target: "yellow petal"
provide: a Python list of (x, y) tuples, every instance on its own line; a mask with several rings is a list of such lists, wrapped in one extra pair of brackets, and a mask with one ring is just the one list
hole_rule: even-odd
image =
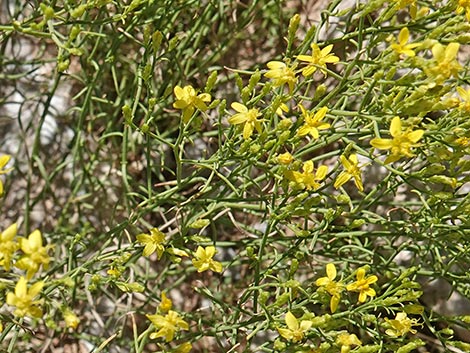
[(176, 97), (178, 100), (182, 99), (183, 95), (184, 97), (184, 92), (182, 88), (179, 86), (175, 86), (174, 89), (174, 93)]
[(285, 316), (285, 321), (287, 325), (290, 330), (296, 330), (299, 328), (299, 324), (297, 319), (296, 318), (291, 312), (287, 312)]
[(334, 182), (334, 187), (337, 189), (343, 185), (350, 180), (351, 176), (350, 174), (344, 171), (340, 173), (336, 179), (335, 184)]
[(240, 113), (244, 113), (248, 112), (248, 108), (244, 105), (240, 103), (236, 102), (233, 102), (231, 105), (231, 107), (235, 110)]
[(318, 168), (316, 173), (315, 175), (315, 179), (318, 180), (323, 180), (326, 176), (328, 171), (328, 167), (323, 165)]
[(337, 272), (334, 264), (332, 263), (330, 263), (326, 265), (326, 270), (327, 276), (330, 280), (334, 280), (336, 278)]
[(398, 38), (398, 42), (402, 45), (406, 44), (408, 42), (409, 36), (409, 31), (407, 27), (403, 27), (399, 33)]
[(446, 47), (445, 52), (445, 59), (446, 61), (450, 61), (456, 58), (457, 54), (459, 50), (460, 44), (458, 43), (451, 43)]
[(4, 155), (0, 156), (0, 169), (3, 169), (9, 161), (11, 158), (11, 156), (9, 155)]
[(393, 118), (390, 127), (390, 132), (393, 137), (399, 136), (401, 134), (402, 126), (400, 118), (397, 116)]
[(408, 139), (412, 142), (415, 143), (421, 139), (424, 133), (424, 131), (422, 130), (415, 130), (417, 131), (413, 131), (407, 134)]
[(282, 62), (278, 61), (271, 61), (267, 63), (267, 67), (272, 70), (276, 70), (283, 69), (286, 67), (286, 64)]
[(392, 148), (392, 140), (390, 139), (375, 138), (370, 141), (370, 143), (371, 145), (376, 148), (379, 149), (387, 150)]

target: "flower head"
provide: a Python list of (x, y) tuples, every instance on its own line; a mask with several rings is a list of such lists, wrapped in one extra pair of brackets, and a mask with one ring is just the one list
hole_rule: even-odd
[(11, 266), (11, 261), (15, 252), (19, 249), (19, 245), (14, 239), (17, 233), (17, 227), (16, 223), (11, 225), (7, 229), (0, 233), (0, 265), (3, 266), (6, 271), (9, 271)]
[(347, 158), (342, 154), (340, 157), (341, 162), (345, 170), (340, 173), (336, 179), (334, 185), (335, 189), (340, 187), (347, 182), (352, 178), (353, 178), (356, 186), (358, 190), (363, 191), (363, 186), (360, 167), (363, 167), (358, 164), (357, 154), (352, 154)]
[(162, 312), (168, 312), (172, 307), (172, 300), (167, 297), (165, 292), (162, 292), (161, 299), (161, 301), (159, 307)]
[(457, 77), (458, 73), (462, 68), (462, 67), (458, 62), (456, 58), (459, 50), (460, 44), (455, 42), (450, 43), (445, 47), (439, 43), (435, 44), (432, 48), (433, 59), (428, 65), (424, 67), (424, 71), (426, 75), (436, 81), (437, 84), (440, 84), (444, 81), (452, 76)]
[(156, 252), (158, 261), (162, 256), (165, 249), (164, 245), (165, 239), (165, 235), (155, 227), (150, 230), (150, 234), (145, 234), (143, 233), (136, 236), (137, 241), (141, 244), (145, 246), (143, 251), (143, 255), (147, 257)]
[(399, 117), (394, 117), (390, 126), (390, 133), (393, 138), (391, 139), (373, 138), (370, 142), (372, 146), (379, 149), (390, 150), (390, 154), (385, 160), (385, 164), (392, 163), (404, 156), (411, 157), (415, 156), (411, 153), (411, 148), (419, 146), (417, 143), (422, 137), (425, 131), (419, 130), (412, 131), (409, 129), (402, 131), (402, 124)]
[(289, 165), (294, 159), (294, 158), (288, 151), (277, 156), (277, 162), (283, 165)]
[(192, 259), (192, 264), (196, 267), (198, 272), (203, 272), (209, 269), (216, 272), (222, 272), (223, 268), (221, 263), (212, 259), (215, 254), (216, 250), (214, 246), (209, 246), (205, 248), (198, 246), (195, 254), (196, 258)]
[(421, 43), (417, 43), (407, 44), (409, 39), (409, 31), (407, 27), (405, 27), (400, 30), (398, 37), (398, 42), (396, 42), (392, 43), (390, 47), (396, 52), (396, 53), (405, 55), (410, 57), (414, 57), (415, 53), (413, 49), (421, 45)]
[(15, 287), (15, 293), (11, 292), (7, 293), (6, 301), (8, 305), (15, 306), (16, 308), (14, 314), (19, 317), (29, 316), (38, 318), (42, 316), (42, 310), (38, 306), (42, 302), (34, 299), (39, 295), (45, 283), (41, 281), (34, 283), (28, 290), (27, 285), (27, 281), (24, 277), (20, 277)]
[(396, 315), (395, 319), (391, 319), (385, 318), (386, 322), (392, 327), (386, 330), (386, 334), (392, 337), (400, 337), (408, 333), (416, 334), (417, 331), (411, 327), (414, 326), (419, 325), (418, 320), (413, 318), (412, 319), (408, 318), (406, 312), (401, 312)]
[(336, 340), (336, 344), (341, 346), (341, 353), (349, 353), (351, 349), (351, 346), (358, 345), (362, 345), (362, 343), (355, 334), (343, 333), (342, 333), (338, 335)]
[(310, 56), (306, 55), (300, 55), (296, 58), (301, 61), (307, 62), (308, 64), (302, 71), (302, 75), (306, 77), (311, 75), (319, 68), (324, 75), (326, 75), (327, 63), (335, 63), (339, 62), (339, 57), (335, 56), (331, 51), (333, 48), (332, 44), (320, 49), (316, 42), (311, 44), (312, 53)]
[(206, 103), (211, 101), (211, 96), (207, 93), (197, 94), (197, 91), (190, 85), (183, 87), (177, 86), (174, 88), (174, 92), (176, 100), (173, 104), (174, 108), (182, 110), (182, 114), (183, 122), (187, 123), (193, 114), (196, 108), (197, 109), (204, 112), (208, 109)]
[(456, 11), (457, 14), (461, 14), (464, 12), (465, 12), (467, 21), (470, 21), (470, 0), (459, 0), (458, 3), (458, 5)]
[(67, 308), (66, 307), (63, 311), (63, 315), (66, 327), (75, 330), (79, 324), (80, 323), (80, 319), (78, 317), (71, 309)]
[[(4, 155), (0, 156), (0, 175), (8, 173), (10, 170), (11, 172), (11, 168), (5, 169), (4, 169), (6, 165), (7, 165), (11, 158), (11, 156), (9, 155)], [(2, 196), (4, 191), (3, 183), (1, 179), (0, 180), (0, 196)]]
[(311, 328), (312, 322), (308, 320), (303, 320), (299, 323), (297, 319), (291, 312), (287, 312), (285, 316), (285, 322), (288, 328), (279, 328), (277, 329), (280, 335), (287, 340), (295, 343), (301, 341), (304, 337), (305, 333)]
[(319, 130), (329, 129), (330, 124), (322, 121), (328, 111), (328, 107), (322, 107), (315, 113), (310, 112), (305, 109), (302, 104), (299, 104), (302, 114), (303, 119), (304, 117), (304, 124), (298, 131), (298, 136), (304, 136), (309, 134), (315, 139), (319, 139)]
[(343, 290), (343, 286), (340, 282), (336, 282), (335, 279), (337, 274), (335, 266), (332, 262), (326, 265), (326, 271), (327, 277), (322, 277), (316, 280), (315, 284), (320, 287), (323, 287), (331, 296), (330, 305), (330, 309), (333, 314), (336, 311), (341, 298), (341, 291)]
[(266, 77), (272, 80), (275, 87), (280, 87), (284, 85), (288, 83), (289, 91), (292, 92), (297, 82), (297, 77), (296, 79), (294, 68), (287, 65), (283, 62), (277, 61), (271, 61), (266, 64), (269, 69), (264, 75)]
[(49, 249), (52, 247), (51, 245), (47, 246), (43, 246), (41, 233), (39, 230), (35, 230), (30, 234), (28, 238), (20, 238), (20, 247), (24, 254), (16, 263), (16, 267), (27, 271), (26, 278), (29, 280), (39, 269), (42, 264), (43, 269), (47, 269), (49, 265), (51, 259), (48, 254)]
[(357, 272), (356, 277), (356, 282), (347, 285), (346, 289), (349, 291), (359, 292), (359, 296), (358, 301), (361, 303), (365, 302), (368, 296), (373, 297), (377, 294), (374, 289), (369, 287), (370, 285), (374, 283), (378, 280), (377, 276), (373, 275), (365, 278), (365, 272), (366, 272), (364, 268), (360, 268)]
[(170, 309), (165, 316), (157, 314), (151, 315), (146, 315), (147, 317), (157, 329), (157, 331), (150, 334), (150, 338), (153, 339), (164, 337), (167, 343), (173, 340), (175, 333), (181, 330), (189, 330), (189, 324), (181, 318), (178, 313)]
[(317, 170), (314, 174), (314, 166), (313, 161), (309, 160), (303, 164), (302, 173), (295, 171), (287, 171), (286, 174), (287, 178), (295, 183), (302, 188), (306, 188), (308, 190), (317, 190), (321, 186), (320, 182), (325, 179), (328, 170), (327, 166), (319, 166)]
[(235, 102), (230, 105), (237, 113), (232, 116), (228, 119), (228, 122), (233, 125), (244, 124), (243, 133), (243, 138), (246, 139), (250, 138), (254, 129), (256, 129), (260, 134), (261, 130), (261, 120), (258, 120), (258, 118), (261, 114), (258, 109), (254, 108), (249, 109), (244, 105), (240, 103)]

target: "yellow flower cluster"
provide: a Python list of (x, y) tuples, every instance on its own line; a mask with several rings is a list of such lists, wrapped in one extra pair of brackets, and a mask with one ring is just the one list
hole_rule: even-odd
[(372, 298), (376, 295), (375, 290), (369, 286), (377, 281), (378, 277), (374, 275), (366, 277), (365, 274), (366, 272), (364, 268), (359, 268), (356, 273), (356, 281), (345, 286), (343, 283), (335, 281), (337, 274), (336, 267), (332, 262), (326, 265), (326, 277), (322, 277), (316, 280), (315, 284), (331, 295), (330, 305), (330, 309), (332, 313), (336, 312), (341, 299), (341, 293), (345, 287), (347, 291), (359, 292), (358, 302), (361, 303), (365, 302), (368, 296)]

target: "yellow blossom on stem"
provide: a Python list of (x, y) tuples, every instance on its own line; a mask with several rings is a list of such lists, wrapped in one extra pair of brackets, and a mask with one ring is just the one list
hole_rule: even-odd
[(411, 148), (420, 146), (417, 142), (422, 138), (424, 131), (420, 130), (411, 131), (410, 129), (403, 131), (401, 121), (399, 117), (394, 117), (390, 126), (390, 133), (393, 138), (389, 139), (375, 138), (370, 141), (371, 145), (376, 148), (386, 150), (390, 150), (390, 154), (385, 160), (385, 164), (392, 163), (404, 156), (411, 157), (415, 156), (411, 153)]
[(243, 137), (246, 141), (252, 134), (255, 128), (260, 134), (261, 130), (261, 121), (263, 120), (258, 120), (258, 118), (261, 114), (258, 109), (254, 108), (249, 109), (244, 105), (235, 101), (231, 106), (237, 113), (230, 117), (228, 120), (229, 123), (235, 125), (244, 124), (243, 133)]
[(329, 129), (330, 124), (322, 121), (328, 111), (328, 107), (323, 107), (319, 109), (316, 113), (310, 112), (305, 109), (302, 104), (299, 104), (302, 114), (303, 119), (304, 117), (304, 125), (298, 130), (297, 135), (302, 136), (309, 134), (315, 139), (319, 139), (319, 130)]
[(294, 71), (295, 67), (290, 67), (283, 62), (277, 61), (271, 61), (267, 63), (268, 71), (263, 75), (272, 80), (274, 87), (281, 87), (285, 84), (287, 84), (290, 92), (292, 92), (297, 82), (297, 78)]
[(365, 278), (365, 272), (366, 272), (364, 268), (360, 268), (357, 272), (356, 277), (356, 282), (347, 285), (346, 289), (349, 291), (359, 292), (359, 296), (358, 301), (361, 303), (365, 302), (368, 296), (373, 297), (377, 294), (374, 289), (369, 287), (369, 286), (377, 281), (378, 277), (374, 275)]
[(464, 12), (465, 12), (467, 21), (470, 21), (470, 0), (459, 0), (458, 3), (458, 5), (456, 11), (457, 14), (461, 14)]
[(340, 333), (342, 334), (339, 334), (336, 340), (336, 344), (340, 346), (341, 346), (341, 353), (348, 353), (352, 350), (351, 346), (363, 345), (362, 344), (362, 343), (355, 334), (344, 333)]
[(465, 112), (470, 112), (470, 89), (466, 90), (465, 89), (461, 87), (457, 87), (457, 91), (459, 95), (462, 99), (459, 104), (459, 109)]
[(285, 152), (285, 153), (278, 155), (277, 158), (278, 163), (282, 164), (283, 165), (289, 165), (294, 159), (294, 158), (289, 152)]
[(336, 311), (341, 298), (341, 293), (344, 286), (340, 282), (336, 282), (335, 280), (337, 273), (335, 266), (332, 262), (326, 265), (326, 271), (327, 277), (322, 277), (316, 280), (315, 284), (320, 287), (322, 287), (331, 295), (330, 304), (330, 309), (333, 314)]
[(341, 162), (345, 170), (340, 173), (336, 179), (334, 186), (336, 189), (340, 187), (347, 182), (352, 178), (353, 178), (356, 186), (358, 190), (363, 191), (363, 186), (360, 168), (363, 167), (358, 164), (357, 154), (351, 154), (348, 159), (342, 154), (340, 157)]
[[(12, 170), (12, 168), (4, 169), (6, 165), (7, 165), (11, 158), (11, 156), (9, 155), (3, 155), (1, 156), (0, 157), (0, 175), (3, 174), (5, 174)], [(2, 196), (4, 192), (4, 189), (2, 180), (0, 178), (0, 196)]]
[(66, 327), (75, 330), (78, 326), (80, 322), (80, 320), (77, 316), (71, 309), (67, 308), (66, 307), (63, 311), (63, 315)]
[(207, 93), (198, 94), (196, 90), (190, 85), (183, 87), (177, 86), (174, 88), (174, 92), (176, 100), (173, 104), (174, 108), (182, 110), (182, 118), (184, 123), (188, 122), (196, 109), (205, 112), (209, 107), (205, 104), (211, 101), (211, 96)]
[(302, 173), (295, 171), (286, 171), (286, 177), (295, 183), (302, 188), (309, 190), (313, 189), (314, 191), (320, 188), (321, 185), (320, 182), (325, 179), (328, 170), (327, 166), (319, 166), (317, 170), (314, 174), (314, 166), (313, 161), (309, 160), (303, 164)]
[(19, 317), (29, 316), (39, 318), (42, 316), (42, 311), (40, 307), (41, 301), (35, 299), (39, 294), (44, 286), (44, 282), (42, 281), (37, 282), (28, 289), (27, 286), (27, 281), (24, 277), (20, 277), (15, 287), (15, 293), (11, 292), (7, 293), (6, 301), (8, 305), (15, 306), (16, 308), (13, 314)]
[(409, 39), (409, 31), (407, 27), (405, 27), (400, 30), (398, 37), (398, 42), (392, 43), (390, 46), (396, 53), (405, 55), (410, 57), (414, 57), (415, 53), (413, 49), (421, 45), (421, 43), (417, 43), (407, 44)]
[(417, 319), (412, 318), (408, 318), (406, 312), (401, 312), (396, 315), (395, 319), (389, 320), (391, 319), (385, 318), (386, 322), (392, 327), (386, 330), (386, 334), (392, 337), (400, 337), (408, 333), (416, 334), (416, 330), (411, 327), (413, 326), (420, 325)]
[(173, 353), (188, 353), (190, 352), (192, 348), (192, 344), (188, 342), (186, 342), (176, 347), (173, 351)]
[(409, 6), (409, 12), (412, 19), (415, 19), (417, 14), (417, 5), (416, 0), (395, 0), (397, 9), (404, 9), (404, 8)]
[(192, 264), (196, 267), (198, 272), (203, 272), (209, 269), (215, 272), (222, 272), (223, 268), (221, 263), (212, 259), (215, 254), (216, 250), (214, 246), (209, 246), (205, 248), (198, 246), (195, 255), (196, 258), (192, 259)]
[(452, 76), (457, 77), (458, 73), (463, 67), (458, 63), (457, 59), (457, 55), (459, 50), (460, 44), (454, 42), (449, 44), (445, 47), (439, 43), (435, 44), (432, 48), (433, 59), (430, 64), (424, 67), (424, 71), (428, 77), (434, 79), (435, 83), (440, 84), (444, 81)]
[(49, 257), (48, 252), (52, 246), (43, 246), (41, 233), (39, 230), (35, 230), (30, 234), (28, 238), (20, 238), (20, 247), (24, 254), (15, 264), (17, 268), (27, 271), (26, 276), (28, 280), (32, 278), (34, 274), (38, 271), (41, 264), (44, 269), (47, 269), (51, 258)]
[(162, 312), (168, 312), (172, 307), (172, 300), (167, 297), (165, 292), (162, 292), (161, 299), (161, 301), (159, 307)]
[(157, 259), (160, 259), (165, 249), (164, 245), (165, 239), (165, 235), (155, 227), (150, 230), (150, 234), (145, 234), (143, 233), (136, 236), (137, 241), (141, 244), (145, 246), (143, 251), (143, 255), (147, 257), (157, 251)]
[(278, 108), (277, 108), (275, 112), (278, 116), (283, 117), (285, 112), (286, 113), (289, 112), (289, 108), (286, 103), (281, 103)]
[(6, 271), (9, 271), (11, 267), (11, 261), (15, 252), (19, 249), (19, 245), (14, 239), (17, 233), (17, 224), (15, 223), (10, 225), (7, 229), (0, 233), (0, 265), (3, 266)]
[(301, 61), (307, 62), (308, 64), (302, 71), (302, 75), (306, 77), (312, 75), (319, 68), (324, 75), (327, 74), (326, 70), (327, 66), (326, 63), (335, 63), (339, 62), (339, 57), (335, 56), (331, 51), (333, 48), (332, 44), (320, 49), (316, 43), (311, 43), (312, 55), (300, 55), (296, 58)]
[(178, 313), (170, 309), (165, 316), (158, 314), (150, 315), (146, 315), (149, 320), (150, 320), (157, 330), (157, 331), (150, 334), (150, 338), (153, 339), (163, 337), (167, 343), (168, 342), (172, 341), (175, 335), (175, 333), (181, 330), (188, 330), (189, 326), (187, 322), (182, 319)]
[(303, 340), (305, 333), (312, 327), (312, 322), (308, 320), (303, 320), (299, 323), (297, 319), (291, 312), (287, 312), (285, 316), (285, 322), (288, 328), (279, 328), (277, 329), (280, 335), (287, 340), (295, 343)]

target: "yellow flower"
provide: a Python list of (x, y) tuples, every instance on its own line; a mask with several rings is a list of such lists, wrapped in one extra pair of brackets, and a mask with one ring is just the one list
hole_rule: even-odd
[(181, 330), (189, 330), (189, 324), (181, 318), (178, 313), (170, 309), (167, 314), (164, 316), (158, 314), (150, 315), (146, 315), (147, 317), (157, 329), (157, 331), (150, 334), (150, 338), (153, 339), (164, 337), (167, 343), (173, 340), (175, 333)]
[(464, 111), (465, 112), (470, 112), (470, 89), (466, 90), (465, 89), (461, 87), (457, 87), (457, 91), (462, 100), (464, 100), (459, 103), (459, 109)]
[[(4, 155), (0, 156), (0, 175), (3, 174), (5, 174), (11, 171), (12, 169), (13, 168), (4, 169), (6, 165), (7, 165), (11, 158), (11, 156), (9, 155)], [(0, 196), (2, 196), (4, 192), (4, 189), (2, 180), (0, 178)]]
[(302, 320), (299, 325), (299, 321), (297, 319), (291, 312), (287, 312), (285, 316), (285, 321), (288, 328), (279, 328), (277, 329), (280, 335), (287, 340), (295, 343), (301, 341), (304, 337), (305, 333), (311, 328), (313, 322), (306, 320)]
[(458, 43), (449, 43), (446, 48), (441, 44), (437, 42), (432, 48), (433, 59), (430, 64), (424, 67), (424, 71), (428, 77), (433, 78), (437, 84), (441, 84), (445, 80), (452, 76), (457, 77), (458, 73), (462, 68), (456, 59), (459, 50), (460, 44)]
[(160, 259), (165, 249), (163, 244), (165, 241), (165, 235), (155, 227), (150, 230), (150, 234), (145, 234), (143, 233), (136, 236), (137, 241), (141, 244), (145, 246), (143, 251), (143, 255), (147, 257), (154, 253), (156, 251), (158, 260)]
[(176, 347), (173, 351), (173, 353), (188, 353), (190, 352), (192, 348), (192, 344), (188, 342), (186, 342)]
[(228, 121), (231, 124), (235, 125), (244, 124), (243, 133), (243, 138), (248, 139), (252, 134), (255, 128), (260, 134), (261, 130), (261, 120), (258, 120), (258, 117), (262, 115), (257, 108), (248, 109), (245, 105), (235, 102), (230, 105), (234, 110), (238, 112), (229, 118)]
[(406, 312), (401, 312), (396, 315), (395, 319), (390, 320), (387, 318), (385, 318), (386, 322), (390, 324), (391, 328), (386, 330), (386, 334), (392, 337), (400, 337), (410, 332), (413, 334), (416, 334), (416, 330), (411, 327), (413, 326), (420, 325), (417, 319), (412, 319), (408, 318)]
[(19, 244), (13, 240), (17, 233), (17, 224), (15, 223), (8, 227), (4, 232), (0, 232), (0, 265), (3, 266), (6, 271), (9, 271), (11, 266), (11, 262), (13, 255), (19, 248)]
[(266, 77), (272, 80), (275, 87), (280, 87), (287, 83), (289, 87), (289, 91), (292, 92), (297, 82), (297, 77), (296, 79), (294, 68), (287, 66), (284, 62), (276, 61), (271, 61), (266, 64), (269, 69), (264, 75)]
[(72, 328), (74, 330), (76, 329), (80, 322), (80, 320), (74, 312), (68, 308), (65, 308), (63, 311), (63, 315), (66, 327), (68, 328)]
[(289, 165), (294, 159), (294, 158), (289, 152), (285, 152), (285, 153), (278, 155), (277, 158), (278, 163), (282, 164), (283, 165)]
[(302, 74), (306, 77), (311, 75), (319, 68), (324, 75), (328, 74), (325, 69), (327, 68), (326, 63), (335, 63), (339, 62), (339, 58), (332, 53), (330, 53), (334, 46), (331, 44), (320, 50), (317, 44), (313, 43), (311, 45), (312, 53), (310, 56), (306, 55), (301, 55), (297, 56), (298, 60), (310, 63), (302, 70)]
[(399, 54), (403, 54), (412, 57), (416, 56), (415, 55), (415, 51), (414, 53), (413, 49), (421, 45), (421, 43), (417, 43), (407, 44), (409, 39), (409, 31), (407, 27), (403, 27), (399, 33), (398, 38), (398, 42), (392, 43), (390, 47), (397, 53)]
[(275, 113), (279, 116), (282, 117), (283, 117), (285, 112), (286, 114), (289, 110), (289, 108), (285, 103), (281, 103), (278, 108), (277, 108)]
[(358, 190), (363, 191), (363, 187), (360, 168), (363, 167), (358, 164), (357, 154), (351, 154), (348, 159), (342, 154), (340, 157), (341, 162), (345, 170), (340, 173), (336, 179), (334, 186), (336, 189), (340, 187), (347, 182), (352, 178), (353, 178), (356, 186)]
[(304, 136), (309, 134), (315, 139), (319, 139), (319, 130), (329, 129), (330, 124), (322, 121), (328, 111), (328, 107), (322, 107), (315, 113), (310, 112), (305, 109), (302, 104), (298, 104), (302, 112), (302, 116), (304, 119), (304, 124), (298, 131), (298, 136)]
[(355, 334), (344, 333), (340, 333), (342, 334), (339, 334), (336, 340), (336, 344), (341, 346), (341, 353), (349, 353), (351, 350), (351, 346), (356, 345), (362, 345), (362, 343)]
[(53, 246), (43, 246), (41, 233), (39, 230), (35, 230), (30, 234), (28, 238), (20, 238), (20, 247), (24, 254), (17, 262), (16, 265), (19, 269), (26, 270), (27, 272), (25, 277), (29, 280), (38, 271), (41, 264), (44, 269), (47, 269), (51, 258), (48, 255), (48, 251)]
[(392, 163), (404, 156), (411, 157), (415, 156), (411, 153), (411, 148), (419, 146), (417, 143), (422, 137), (425, 131), (419, 130), (412, 131), (409, 129), (402, 131), (402, 124), (399, 117), (394, 117), (390, 126), (390, 133), (394, 139), (389, 139), (375, 138), (370, 141), (370, 144), (374, 147), (379, 149), (390, 150), (390, 154), (385, 160), (385, 164)]
[(465, 10), (467, 20), (470, 21), (470, 0), (459, 0), (458, 2), (458, 6), (456, 10), (457, 15), (458, 14), (462, 14)]
[(223, 268), (221, 263), (212, 259), (215, 254), (216, 250), (214, 246), (209, 246), (205, 248), (198, 246), (195, 254), (196, 258), (192, 259), (193, 265), (197, 268), (198, 272), (203, 272), (209, 269), (216, 272), (222, 272)]
[(203, 93), (198, 95), (196, 90), (190, 85), (184, 87), (176, 86), (174, 89), (174, 93), (176, 97), (176, 101), (173, 103), (173, 107), (177, 109), (182, 109), (182, 114), (183, 122), (186, 123), (189, 121), (194, 112), (196, 108), (201, 111), (205, 112), (208, 108), (206, 102), (211, 102), (211, 96), (207, 93)]
[(317, 190), (321, 186), (320, 182), (325, 178), (328, 171), (328, 168), (325, 166), (320, 166), (314, 174), (314, 166), (313, 161), (309, 160), (303, 164), (302, 173), (295, 171), (286, 171), (286, 177), (298, 185), (302, 188), (306, 188), (308, 190)]
[(327, 275), (326, 277), (322, 277), (316, 280), (315, 284), (320, 287), (323, 287), (331, 296), (330, 305), (330, 309), (333, 314), (336, 311), (341, 298), (341, 292), (343, 289), (343, 284), (334, 281), (337, 274), (335, 266), (332, 262), (326, 265), (326, 271)]
[(168, 312), (172, 307), (172, 300), (167, 297), (165, 292), (162, 292), (161, 299), (161, 301), (159, 307), (162, 312)]
[(350, 284), (345, 288), (349, 291), (359, 292), (359, 296), (358, 301), (361, 303), (365, 302), (368, 296), (373, 297), (377, 294), (374, 289), (369, 287), (370, 285), (374, 283), (378, 280), (377, 276), (373, 275), (366, 278), (364, 273), (366, 272), (364, 268), (360, 268), (357, 272), (356, 277), (356, 282)]
[(8, 305), (15, 306), (16, 308), (13, 314), (19, 317), (29, 316), (39, 318), (42, 316), (42, 310), (38, 306), (42, 302), (38, 300), (34, 300), (38, 295), (41, 291), (45, 283), (42, 281), (37, 282), (31, 286), (28, 291), (27, 285), (27, 281), (24, 277), (20, 277), (15, 287), (15, 293), (11, 292), (7, 293), (6, 301)]

